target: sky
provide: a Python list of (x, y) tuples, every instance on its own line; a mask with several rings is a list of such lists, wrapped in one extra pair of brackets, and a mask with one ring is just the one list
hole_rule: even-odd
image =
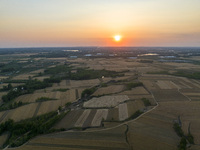
[[(0, 0), (0, 48), (11, 47), (54, 47), (77, 46), (159, 46), (184, 46), (200, 47), (200, 0)], [(122, 39), (118, 42), (114, 41), (112, 37), (116, 35), (121, 35)]]

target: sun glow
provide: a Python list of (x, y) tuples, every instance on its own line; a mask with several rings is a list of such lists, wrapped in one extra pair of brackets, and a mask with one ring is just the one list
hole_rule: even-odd
[(115, 35), (114, 38), (115, 41), (118, 42), (121, 40), (121, 36), (119, 35)]

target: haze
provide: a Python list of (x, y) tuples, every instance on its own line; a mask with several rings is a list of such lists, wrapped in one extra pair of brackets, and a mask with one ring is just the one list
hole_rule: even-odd
[[(191, 46), (196, 47), (200, 46), (200, 0), (122, 0), (100, 0), (102, 1), (86, 0), (82, 1), (78, 0), (70, 0), (66, 1), (58, 0), (18, 0), (0, 0), (0, 48), (7, 47), (34, 47), (69, 46)], [(123, 36), (123, 40), (118, 43), (113, 41), (113, 36), (118, 34)]]

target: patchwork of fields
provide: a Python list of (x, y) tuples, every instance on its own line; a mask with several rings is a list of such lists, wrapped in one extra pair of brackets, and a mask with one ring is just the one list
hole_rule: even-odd
[[(71, 111), (65, 115), (63, 119), (54, 124), (53, 128), (66, 130), (65, 132), (53, 133), (36, 137), (24, 145), (15, 149), (19, 150), (32, 149), (44, 150), (42, 149), (62, 150), (66, 149), (73, 150), (87, 149), (118, 150), (128, 149), (145, 150), (176, 150), (181, 138), (176, 133), (173, 128), (173, 123), (179, 119), (181, 123), (181, 128), (186, 136), (189, 132), (193, 135), (195, 145), (193, 145), (187, 150), (193, 150), (200, 149), (200, 81), (195, 79), (190, 79), (183, 77), (178, 77), (169, 75), (145, 74), (151, 71), (162, 71), (163, 68), (174, 69), (169, 62), (168, 65), (159, 67), (159, 64), (153, 62), (151, 66), (147, 63), (142, 63), (132, 60), (124, 60), (123, 58), (107, 59), (102, 58), (92, 59), (85, 59), (79, 58), (75, 59), (59, 58), (55, 58), (56, 61), (64, 64), (64, 61), (69, 61), (74, 68), (85, 67), (89, 67), (90, 69), (99, 70), (103, 69), (115, 71), (126, 71), (122, 77), (103, 77), (98, 79), (82, 80), (63, 80), (59, 83), (54, 83), (52, 87), (48, 87), (43, 89), (37, 90), (30, 94), (22, 95), (16, 98), (13, 102), (20, 102), (28, 104), (13, 109), (0, 111), (0, 124), (6, 121), (10, 118), (17, 122), (21, 120), (30, 118), (44, 114), (53, 111), (57, 111), (60, 105), (64, 111)], [(39, 69), (26, 74), (21, 74), (13, 77), (13, 80), (21, 80), (31, 78), (41, 80), (50, 76), (45, 75), (38, 77), (33, 77), (39, 73), (43, 73), (45, 69)], [(86, 99), (81, 98), (81, 93), (85, 90), (94, 87), (97, 89)], [(144, 86), (137, 86), (127, 91), (126, 85), (132, 81), (137, 82), (142, 82)], [(0, 136), (0, 145), (3, 144), (8, 136), (7, 133)], [(37, 102), (35, 101), (42, 97), (46, 97), (50, 100)], [(143, 98), (148, 99), (150, 106), (145, 105)], [(73, 102), (73, 106), (69, 108), (65, 105)], [(13, 83), (14, 87), (23, 83)], [(6, 93), (8, 92), (0, 92), (0, 97)], [(175, 67), (182, 68), (185, 66), (178, 65)], [(8, 84), (1, 84), (2, 87)], [(54, 60), (54, 58), (49, 58), (49, 60)], [(0, 98), (0, 105), (2, 101)]]

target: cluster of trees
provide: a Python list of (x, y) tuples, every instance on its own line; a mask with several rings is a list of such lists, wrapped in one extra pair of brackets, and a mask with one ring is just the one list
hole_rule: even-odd
[(138, 110), (128, 119), (134, 119), (141, 115), (143, 112), (139, 110)]
[(0, 107), (0, 111), (11, 109), (14, 109), (23, 105), (28, 104), (26, 103), (22, 103), (20, 100), (19, 102), (15, 102), (12, 104), (8, 104), (10, 105)]
[(58, 89), (53, 89), (53, 91), (56, 91), (65, 92), (70, 89), (66, 88), (60, 88)]
[(180, 142), (178, 146), (179, 150), (186, 150), (187, 145), (188, 141), (190, 144), (194, 144), (194, 139), (191, 133), (188, 133), (188, 135), (184, 135), (183, 129), (182, 131), (180, 124), (179, 126), (179, 124), (175, 122), (173, 126), (174, 129), (178, 136), (182, 138), (181, 139)]
[(10, 82), (7, 86), (3, 86), (2, 90), (1, 88), (0, 91), (8, 91), (12, 89), (13, 88)]
[(49, 101), (50, 100), (56, 100), (48, 97), (39, 97), (41, 98), (37, 98), (36, 101), (37, 102)]
[(60, 65), (55, 67), (49, 68), (44, 71), (44, 74), (47, 74), (52, 76), (48, 79), (49, 81), (58, 83), (59, 82), (63, 79), (80, 80), (94, 79), (98, 78), (102, 78), (102, 76), (106, 77), (110, 77), (123, 76), (124, 74), (113, 71), (103, 70), (96, 70), (88, 69), (78, 68), (76, 73), (71, 73), (72, 69), (73, 68), (66, 64), (64, 65)]
[(123, 76), (124, 74), (113, 71), (103, 70), (96, 70), (82, 69), (78, 69), (76, 73), (72, 73), (71, 75), (71, 79), (74, 80), (84, 80), (91, 79), (102, 78), (102, 76), (107, 77), (112, 77)]
[(82, 92), (81, 97), (83, 98), (88, 97), (93, 94), (96, 90), (98, 88), (95, 87), (91, 87), (93, 88), (86, 89)]
[(180, 76), (194, 79), (200, 79), (200, 72), (190, 72), (182, 71), (178, 71), (170, 75)]
[(2, 134), (4, 132), (8, 131), (10, 132), (10, 136), (8, 140), (4, 143), (4, 146), (9, 145), (12, 147), (20, 146), (21, 145), (26, 142), (31, 138), (39, 134), (49, 133), (54, 131), (56, 130), (51, 129), (54, 124), (65, 116), (65, 113), (60, 114), (62, 115), (57, 115), (57, 112), (51, 112), (40, 116), (29, 119), (24, 120), (19, 122), (14, 122), (13, 120), (9, 120), (1, 124), (0, 125), (0, 134)]
[(149, 100), (150, 99), (144, 98), (141, 99), (146, 107), (149, 106), (151, 106), (151, 104)]
[(12, 100), (21, 95), (31, 93), (35, 91), (35, 90), (42, 89), (53, 85), (49, 82), (43, 81), (44, 82), (34, 79), (36, 80), (29, 79), (31, 80), (29, 80), (23, 85), (17, 86), (16, 88), (12, 88), (6, 95), (2, 96), (2, 100), (5, 102), (11, 101)]
[(132, 83), (128, 83), (126, 86), (128, 90), (132, 90), (131, 89), (139, 86), (143, 86), (143, 83), (141, 82), (130, 82)]

